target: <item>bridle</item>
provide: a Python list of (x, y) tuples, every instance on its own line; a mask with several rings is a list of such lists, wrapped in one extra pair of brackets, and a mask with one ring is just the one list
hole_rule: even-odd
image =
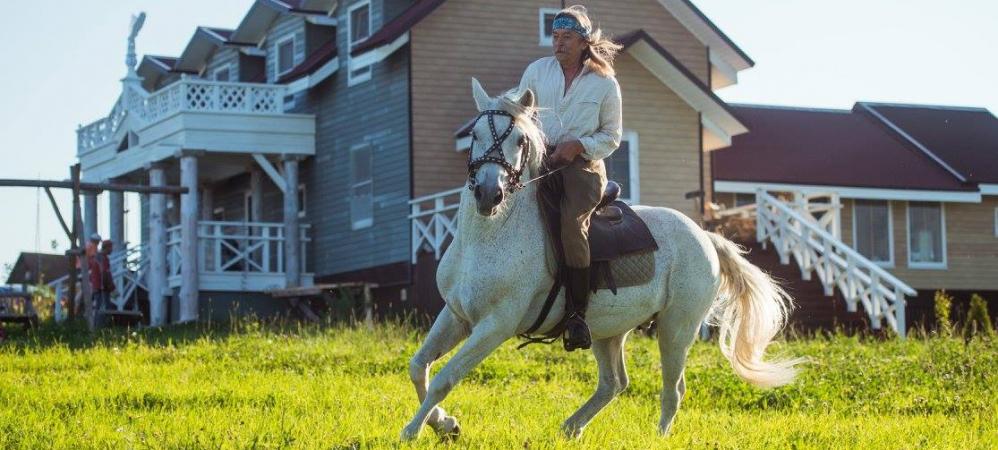
[[(475, 136), (472, 132), (472, 145), (469, 150), (468, 163), (468, 188), (473, 191), (477, 184), (475, 180), (478, 169), (486, 163), (495, 163), (502, 167), (507, 173), (509, 180), (507, 188), (511, 193), (523, 187), (520, 181), (527, 158), (524, 154), (518, 167), (514, 167), (506, 158), (502, 151), (502, 145), (512, 132), (515, 122), (515, 118), (511, 113), (500, 110), (485, 110), (478, 115), (474, 123), (478, 122), (482, 117), (486, 117), (489, 125), (489, 129), (494, 143), (478, 158), (473, 158)], [(504, 116), (510, 119), (509, 124), (500, 135), (497, 131), (494, 120), (495, 115)], [(522, 138), (517, 146), (522, 154), (528, 145), (526, 138)]]

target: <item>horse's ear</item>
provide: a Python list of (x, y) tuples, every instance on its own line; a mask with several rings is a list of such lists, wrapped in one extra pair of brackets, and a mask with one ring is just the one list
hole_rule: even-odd
[(472, 85), (473, 97), (476, 103), (477, 108), (480, 112), (488, 109), (491, 99), (486, 92), (480, 83), (476, 78), (472, 78)]
[(518, 101), (521, 106), (525, 108), (531, 108), (535, 106), (535, 95), (532, 90), (529, 88), (522, 92)]

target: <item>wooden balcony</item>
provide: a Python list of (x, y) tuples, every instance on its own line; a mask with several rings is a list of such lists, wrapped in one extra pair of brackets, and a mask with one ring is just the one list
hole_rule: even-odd
[(285, 113), (284, 108), (287, 86), (252, 83), (210, 81), (191, 78), (184, 78), (151, 94), (136, 86), (127, 84), (108, 116), (78, 129), (78, 154), (86, 180), (99, 180), (121, 176), (139, 169), (147, 164), (173, 157), (179, 150), (196, 150), (208, 153), (229, 154), (315, 155), (315, 120), (313, 115)]

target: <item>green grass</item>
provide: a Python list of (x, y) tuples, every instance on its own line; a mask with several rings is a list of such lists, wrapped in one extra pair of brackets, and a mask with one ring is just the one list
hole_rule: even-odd
[(250, 322), (221, 329), (204, 326), (134, 332), (121, 330), (92, 336), (79, 330), (61, 331), (49, 326), (29, 334), (17, 330), (0, 349), (0, 448), (429, 448), (450, 445), (457, 448), (986, 448), (998, 443), (998, 341), (945, 339), (869, 340), (839, 336), (796, 340), (780, 345), (776, 351), (813, 359), (795, 385), (767, 391), (751, 388), (733, 375), (713, 343), (698, 343), (692, 350), (687, 371), (689, 391), (669, 438), (657, 436), (660, 381), (656, 342), (643, 336), (632, 337), (626, 350), (632, 385), (597, 417), (578, 442), (559, 437), (559, 424), (591, 394), (595, 381), (595, 363), (590, 353), (565, 353), (555, 346), (532, 346), (520, 352), (508, 342), (454, 390), (442, 405), (462, 422), (463, 434), (455, 443), (443, 443), (427, 428), (416, 443), (399, 445), (398, 435), (418, 406), (407, 375), (407, 363), (424, 332), (400, 325), (382, 325), (371, 331), (343, 326), (312, 328), (289, 326), (270, 328)]

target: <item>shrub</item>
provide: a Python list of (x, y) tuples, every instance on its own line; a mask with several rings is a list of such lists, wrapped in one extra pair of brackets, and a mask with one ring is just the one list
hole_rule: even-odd
[(971, 298), (967, 319), (965, 332), (970, 336), (981, 334), (989, 337), (994, 335), (994, 329), (988, 312), (986, 300), (977, 294), (973, 294)]
[(952, 304), (952, 297), (947, 294), (943, 289), (935, 293), (934, 300), (934, 309), (938, 335), (951, 336), (953, 331), (953, 326), (950, 316)]

